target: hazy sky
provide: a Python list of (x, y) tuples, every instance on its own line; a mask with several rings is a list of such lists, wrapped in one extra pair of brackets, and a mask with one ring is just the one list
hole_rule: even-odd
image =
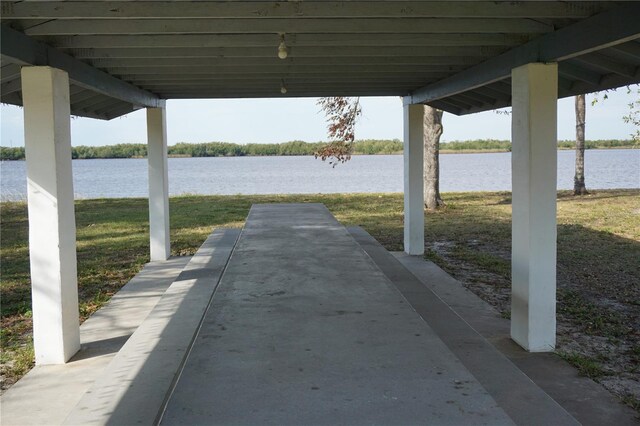
[[(324, 117), (316, 103), (316, 98), (294, 99), (210, 100), (175, 100), (167, 102), (168, 132), (169, 143), (220, 141), (242, 143), (270, 143), (294, 140), (315, 141), (326, 140), (326, 125)], [(141, 110), (122, 117), (107, 121), (76, 117), (72, 121), (72, 145), (104, 145), (120, 143), (146, 143), (145, 111)], [(400, 97), (362, 98), (363, 115), (356, 130), (356, 139), (402, 139), (402, 103)], [(628, 95), (626, 88), (620, 88), (617, 92), (609, 93), (609, 98), (595, 106), (587, 105), (587, 139), (628, 139), (634, 128), (623, 122), (622, 116), (626, 114), (633, 95)], [(444, 128), (443, 141), (478, 139), (510, 139), (510, 117), (490, 111), (471, 115), (458, 117), (446, 113), (443, 120)], [(1, 146), (24, 146), (22, 109), (2, 104), (1, 109)], [(575, 120), (573, 98), (559, 100), (558, 109), (558, 139), (571, 139), (575, 137)]]

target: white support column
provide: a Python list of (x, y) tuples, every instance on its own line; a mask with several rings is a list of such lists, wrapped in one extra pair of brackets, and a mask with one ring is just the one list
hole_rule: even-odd
[(557, 127), (557, 64), (531, 63), (512, 70), (512, 283), (511, 337), (525, 349), (534, 352), (552, 351), (556, 341), (556, 233)]
[(149, 211), (150, 233), (150, 253), (151, 261), (166, 260), (170, 255), (170, 234), (168, 188), (167, 133), (166, 128), (166, 108), (147, 108), (148, 154), (149, 188)]
[(76, 236), (70, 138), (70, 107), (69, 80), (66, 72), (43, 66), (39, 67), (23, 67), (21, 73), (24, 114), (29, 230), (29, 247), (32, 289), (33, 328), (36, 364), (65, 364), (80, 348), (77, 279)]
[(420, 104), (404, 106), (404, 251), (411, 255), (424, 255), (424, 200), (423, 181), (424, 157), (423, 126), (424, 106)]

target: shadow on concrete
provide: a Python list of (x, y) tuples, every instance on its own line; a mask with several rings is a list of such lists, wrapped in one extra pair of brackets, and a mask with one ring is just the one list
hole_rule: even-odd
[(66, 419), (65, 424), (81, 424), (94, 423), (120, 425), (125, 424), (156, 424), (159, 420), (164, 406), (179, 375), (213, 294), (219, 282), (239, 232), (235, 230), (217, 230), (207, 240), (167, 290), (144, 321), (127, 341), (103, 374), (93, 385)]
[(68, 361), (68, 363), (72, 363), (85, 360), (92, 358), (115, 353), (119, 351), (132, 334), (126, 334), (121, 336), (100, 340), (93, 341), (88, 343), (83, 343), (81, 350)]

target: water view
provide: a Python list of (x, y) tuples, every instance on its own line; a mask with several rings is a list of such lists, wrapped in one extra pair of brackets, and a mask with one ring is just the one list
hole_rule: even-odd
[[(353, 157), (351, 161), (333, 168), (328, 163), (306, 156), (270, 157), (243, 157), (169, 158), (170, 195), (193, 194), (222, 195), (245, 194), (346, 193), (403, 192), (402, 155), (362, 155)], [(147, 197), (147, 159), (73, 160), (74, 190), (77, 198)], [(511, 153), (482, 153), (478, 154), (449, 154), (441, 156), (441, 192), (511, 190)], [(640, 188), (640, 150), (632, 149), (614, 150), (587, 150), (585, 154), (587, 187), (593, 189)], [(26, 178), (25, 161), (7, 161), (0, 164), (1, 196), (2, 201), (26, 199)], [(572, 189), (575, 155), (572, 150), (558, 151), (558, 189)]]

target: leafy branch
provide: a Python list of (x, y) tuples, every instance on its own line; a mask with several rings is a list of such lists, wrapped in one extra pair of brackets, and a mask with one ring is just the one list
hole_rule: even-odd
[(330, 160), (329, 163), (334, 167), (340, 163), (344, 163), (350, 159), (353, 152), (353, 147), (355, 139), (355, 126), (362, 113), (359, 96), (355, 98), (341, 97), (327, 97), (319, 99), (317, 103), (325, 113), (326, 120), (328, 124), (327, 128), (329, 137), (332, 141), (314, 153), (315, 158), (321, 158), (322, 161)]

